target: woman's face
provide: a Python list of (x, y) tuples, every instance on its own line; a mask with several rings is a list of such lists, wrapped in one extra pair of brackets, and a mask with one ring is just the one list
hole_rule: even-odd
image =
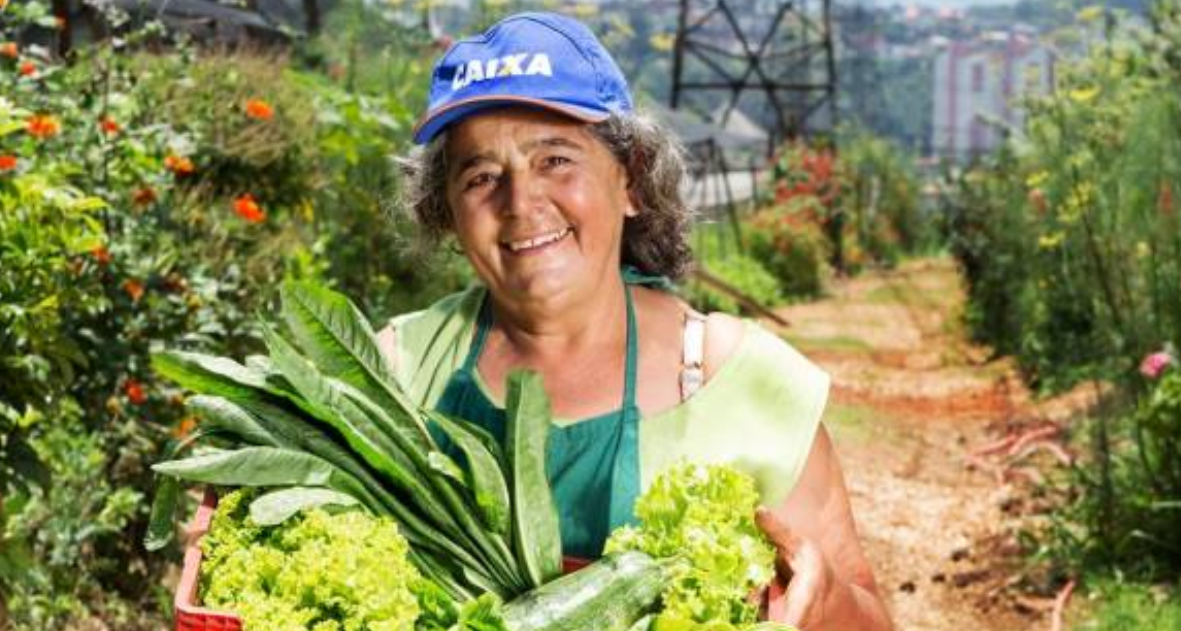
[(624, 216), (635, 214), (629, 199), (625, 170), (585, 123), (543, 110), (508, 107), (468, 117), (449, 131), (447, 142), (447, 197), (457, 238), (479, 276), (497, 297), (514, 302), (546, 302), (592, 289), (609, 274), (616, 276), (620, 260)]

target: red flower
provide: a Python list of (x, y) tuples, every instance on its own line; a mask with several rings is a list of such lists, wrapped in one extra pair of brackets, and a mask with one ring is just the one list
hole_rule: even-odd
[(18, 45), (14, 42), (6, 42), (0, 45), (0, 55), (12, 59), (17, 59), (19, 55), (19, 50)]
[(133, 302), (138, 303), (142, 297), (145, 291), (144, 285), (139, 281), (135, 279), (127, 279), (122, 284), (122, 289), (126, 292)]
[(193, 163), (189, 158), (170, 154), (164, 158), (164, 166), (175, 175), (180, 176), (190, 175), (195, 172), (195, 167)]
[(17, 166), (19, 161), (16, 156), (9, 154), (0, 154), (0, 172), (5, 172), (14, 170)]
[(233, 205), (234, 211), (245, 220), (250, 223), (260, 223), (266, 220), (266, 213), (254, 199), (251, 194), (247, 193), (240, 196), (234, 200)]
[(60, 123), (55, 117), (48, 115), (34, 115), (27, 119), (25, 124), (27, 133), (36, 138), (43, 140), (59, 134), (61, 128)]
[(132, 196), (132, 200), (136, 205), (145, 206), (154, 202), (157, 198), (155, 191), (149, 187), (141, 187), (134, 192)]
[(121, 127), (116, 121), (109, 117), (104, 117), (100, 119), (99, 124), (101, 130), (108, 135), (115, 135), (121, 131)]
[(141, 405), (147, 401), (147, 396), (141, 383), (134, 379), (128, 379), (124, 385), (124, 392), (128, 399), (132, 404)]
[(260, 99), (248, 99), (245, 105), (245, 112), (248, 117), (258, 120), (269, 120), (273, 118), (274, 114), (274, 110), (272, 106)]
[(1158, 199), (1158, 211), (1163, 215), (1172, 215), (1174, 210), (1174, 201), (1172, 188), (1167, 181), (1162, 180), (1160, 184)]
[(110, 263), (112, 259), (111, 255), (108, 249), (105, 245), (101, 245), (93, 249), (92, 249), (90, 253), (97, 263), (101, 265), (106, 265)]
[(37, 67), (35, 63), (31, 61), (26, 61), (21, 63), (18, 69), (18, 73), (22, 76), (29, 77), (35, 75), (37, 71)]

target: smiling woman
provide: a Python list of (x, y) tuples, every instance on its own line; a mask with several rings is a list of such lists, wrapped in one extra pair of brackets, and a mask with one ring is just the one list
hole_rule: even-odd
[(557, 417), (544, 458), (558, 511), (564, 553), (579, 560), (598, 557), (611, 530), (635, 522), (634, 501), (659, 473), (678, 461), (729, 464), (753, 476), (767, 509), (756, 520), (779, 551), (780, 580), (787, 585), (786, 621), (808, 631), (890, 628), (856, 533), (840, 468), (821, 422), (829, 378), (793, 348), (757, 324), (718, 314), (697, 314), (669, 290), (691, 265), (686, 236), (690, 215), (678, 192), (685, 168), (677, 144), (657, 123), (634, 111), (626, 81), (608, 53), (584, 25), (556, 14), (524, 13), (505, 19), (480, 36), (460, 41), (445, 53), (433, 72), (429, 109), (414, 132), (421, 149), (404, 159), (406, 204), (429, 243), (455, 239), (482, 282), (425, 310), (395, 318), (379, 337), (398, 380), (418, 403), (472, 422), (500, 440), (505, 436), (504, 383), (511, 369), (528, 368), (540, 373)]

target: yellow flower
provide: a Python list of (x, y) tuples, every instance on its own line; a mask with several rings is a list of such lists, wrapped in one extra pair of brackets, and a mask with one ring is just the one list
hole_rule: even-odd
[(1031, 189), (1040, 187), (1043, 183), (1047, 181), (1049, 177), (1049, 173), (1043, 169), (1030, 175), (1026, 180), (1026, 186)]
[(1100, 5), (1092, 5), (1081, 10), (1077, 15), (1077, 19), (1082, 22), (1091, 22), (1101, 18), (1104, 14), (1104, 8)]
[(1136, 242), (1135, 249), (1135, 254), (1138, 259), (1144, 259), (1149, 257), (1152, 253), (1151, 248), (1145, 241)]
[(598, 6), (589, 2), (580, 2), (574, 6), (572, 12), (574, 16), (583, 19), (587, 19), (596, 16), (599, 12)]
[(1100, 91), (1099, 87), (1095, 86), (1091, 86), (1089, 87), (1081, 87), (1073, 89), (1069, 92), (1069, 98), (1075, 102), (1080, 103), (1086, 103), (1095, 99), (1098, 95)]
[(1038, 240), (1038, 248), (1046, 250), (1050, 250), (1058, 248), (1064, 240), (1065, 236), (1063, 232), (1059, 231), (1054, 233), (1040, 236)]

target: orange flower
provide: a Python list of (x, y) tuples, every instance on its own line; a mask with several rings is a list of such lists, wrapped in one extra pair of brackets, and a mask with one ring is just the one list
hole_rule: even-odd
[(37, 71), (37, 67), (35, 63), (31, 61), (24, 61), (19, 65), (18, 71), (21, 76), (29, 77), (35, 75)]
[(272, 106), (260, 99), (248, 99), (245, 105), (245, 112), (248, 117), (258, 120), (269, 120), (273, 118), (274, 114), (274, 110)]
[(188, 158), (171, 154), (165, 157), (164, 164), (165, 168), (171, 171), (178, 176), (189, 175), (196, 171), (193, 162)]
[(18, 45), (14, 42), (6, 42), (1, 44), (0, 45), (0, 55), (12, 59), (17, 59), (19, 55), (19, 50)]
[(0, 154), (0, 172), (5, 172), (13, 170), (18, 166), (18, 159), (16, 156), (9, 154)]
[(106, 265), (110, 263), (112, 259), (111, 255), (108, 249), (105, 245), (101, 245), (93, 249), (92, 249), (90, 253), (97, 263), (101, 265)]
[(43, 140), (58, 134), (61, 128), (60, 123), (55, 117), (48, 115), (34, 115), (26, 120), (26, 131), (33, 137)]
[(193, 416), (186, 416), (178, 421), (177, 425), (173, 428), (172, 433), (173, 437), (178, 440), (182, 440), (188, 436), (197, 426), (197, 418)]
[(115, 135), (121, 131), (121, 127), (116, 121), (109, 117), (102, 117), (99, 122), (100, 129), (105, 133), (109, 135)]
[(155, 191), (149, 187), (142, 187), (133, 192), (132, 200), (136, 205), (145, 206), (154, 202), (157, 198)]
[(147, 396), (141, 383), (134, 379), (128, 379), (124, 385), (124, 392), (128, 399), (132, 404), (141, 405), (147, 401)]
[(254, 199), (251, 194), (247, 193), (235, 199), (233, 203), (234, 211), (245, 220), (250, 223), (260, 223), (266, 220), (266, 213)]
[(138, 303), (142, 297), (145, 291), (144, 285), (139, 281), (135, 279), (127, 279), (122, 284), (122, 288), (134, 302)]

